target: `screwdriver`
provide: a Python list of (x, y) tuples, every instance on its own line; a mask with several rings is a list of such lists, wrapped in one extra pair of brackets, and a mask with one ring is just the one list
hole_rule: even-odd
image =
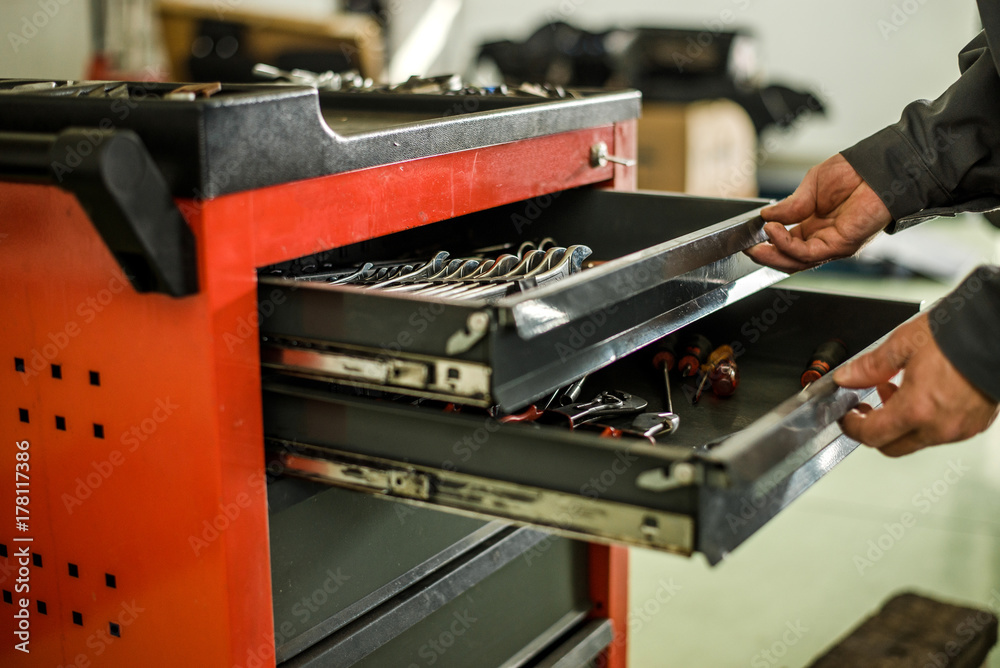
[(665, 383), (667, 402), (667, 410), (672, 413), (672, 402), (669, 373), (675, 367), (676, 361), (676, 350), (677, 334), (671, 334), (666, 337), (658, 344), (660, 349), (653, 359), (653, 364), (655, 368), (662, 369)]
[(848, 352), (846, 345), (842, 340), (835, 338), (826, 341), (818, 346), (813, 353), (805, 370), (802, 374), (800, 381), (803, 388), (807, 387), (827, 373), (833, 368), (839, 365), (847, 358)]
[[(716, 370), (718, 366), (727, 361), (732, 362), (735, 356), (732, 346), (727, 345), (722, 345), (712, 351), (708, 358), (701, 366), (702, 377), (692, 401), (693, 405), (699, 401), (705, 385), (709, 378)], [(735, 386), (731, 389), (735, 392)], [(719, 396), (729, 396), (727, 394)]]
[(735, 393), (740, 381), (739, 371), (735, 361), (731, 359), (727, 359), (717, 365), (710, 375), (710, 380), (713, 393), (719, 397), (728, 397)]
[(712, 349), (711, 342), (704, 336), (700, 334), (693, 334), (686, 338), (682, 349), (683, 353), (677, 364), (680, 370), (682, 378), (691, 377), (698, 373), (700, 367), (705, 361), (708, 354)]

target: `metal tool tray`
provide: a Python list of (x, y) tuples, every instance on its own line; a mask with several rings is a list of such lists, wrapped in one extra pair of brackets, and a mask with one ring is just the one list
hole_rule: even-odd
[[(688, 554), (700, 550), (715, 564), (852, 451), (857, 444), (843, 436), (835, 421), (860, 401), (878, 402), (872, 390), (856, 391), (837, 388), (829, 375), (800, 392), (799, 376), (812, 349), (824, 339), (838, 335), (857, 353), (919, 311), (916, 304), (769, 288), (701, 320), (696, 327), (717, 342), (739, 343), (742, 383), (735, 397), (724, 400), (708, 396), (696, 408), (686, 404), (683, 392), (676, 392), (675, 410), (681, 415), (680, 431), (656, 445), (635, 439), (613, 439), (558, 427), (498, 423), (482, 414), (455, 413), (334, 393), (325, 384), (276, 378), (265, 379), (264, 420), (269, 447), (283, 458), (290, 471), (336, 485), (443, 509), (529, 523), (577, 538), (623, 543)], [(641, 351), (591, 376), (585, 392), (612, 388), (626, 390), (650, 400), (650, 410), (662, 407), (661, 377), (650, 367), (650, 352)]]
[(443, 247), (455, 253), (494, 244), (550, 236), (565, 244), (588, 244), (601, 264), (565, 279), (509, 296), (495, 303), (452, 301), (355, 287), (262, 277), (259, 284), (263, 366), (347, 384), (469, 404), (515, 409), (608, 364), (671, 331), (783, 278), (785, 274), (758, 266), (740, 252), (764, 239), (759, 209), (765, 201), (702, 198), (674, 195), (579, 189), (500, 207), (332, 251), (340, 262), (401, 255), (422, 248), (427, 255)]
[[(136, 131), (155, 161), (175, 196), (202, 199), (293, 181), (616, 123), (639, 116), (640, 95), (637, 91), (581, 90), (577, 99), (467, 95), (406, 94), (387, 92), (320, 92), (310, 87), (268, 84), (226, 84), (213, 96), (190, 101), (165, 99), (179, 84), (140, 82), (79, 82), (0, 79), (0, 144), (10, 155), (0, 154), (0, 173), (9, 161), (15, 172), (24, 171), (16, 152), (30, 132), (38, 142), (70, 128)], [(24, 90), (26, 85), (52, 83), (52, 89)]]

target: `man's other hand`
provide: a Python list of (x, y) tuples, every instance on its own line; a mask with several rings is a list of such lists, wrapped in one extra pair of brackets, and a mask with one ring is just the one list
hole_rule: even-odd
[[(875, 350), (852, 361), (835, 372), (834, 379), (839, 385), (849, 388), (876, 387), (884, 406), (875, 410), (865, 403), (852, 410), (841, 421), (842, 430), (851, 438), (878, 449), (885, 455), (895, 457), (909, 454), (925, 447), (967, 439), (987, 429), (997, 416), (999, 405), (971, 384), (957, 371), (943, 354), (932, 336), (927, 313), (895, 329), (885, 343)], [(904, 368), (904, 378), (898, 387), (889, 380)]]
[[(852, 256), (892, 220), (889, 211), (876, 194), (841, 155), (837, 154), (809, 170), (802, 182), (792, 195), (777, 204), (764, 208), (761, 215), (767, 223), (764, 228), (771, 242), (759, 244), (747, 250), (747, 254), (758, 263), (791, 273), (813, 267), (827, 261)], [(788, 230), (785, 225), (798, 225)]]

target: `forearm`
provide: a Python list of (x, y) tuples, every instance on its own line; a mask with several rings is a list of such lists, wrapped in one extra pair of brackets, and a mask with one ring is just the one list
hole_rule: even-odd
[(939, 302), (930, 313), (931, 330), (938, 345), (951, 363), (969, 382), (995, 401), (1000, 400), (1000, 267), (982, 265), (962, 282), (958, 288)]

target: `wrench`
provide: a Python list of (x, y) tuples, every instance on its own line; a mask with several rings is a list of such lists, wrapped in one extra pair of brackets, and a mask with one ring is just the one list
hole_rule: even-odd
[(635, 417), (632, 423), (633, 428), (643, 433), (644, 436), (651, 436), (672, 434), (678, 429), (680, 420), (675, 413), (667, 411), (658, 413), (643, 413)]
[(542, 422), (557, 421), (568, 421), (571, 428), (598, 419), (639, 413), (648, 405), (647, 401), (623, 391), (614, 390), (602, 392), (591, 401), (583, 403), (577, 403), (548, 410), (543, 417)]

